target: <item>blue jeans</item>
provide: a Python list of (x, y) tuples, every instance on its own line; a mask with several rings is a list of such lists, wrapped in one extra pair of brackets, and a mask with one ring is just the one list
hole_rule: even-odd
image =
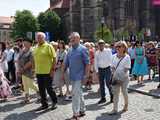
[(113, 99), (113, 96), (111, 88), (111, 67), (110, 66), (106, 68), (98, 68), (99, 78), (100, 90), (101, 94), (101, 98), (104, 99), (105, 99), (105, 83), (107, 87), (108, 88), (111, 100)]
[(78, 81), (72, 81), (72, 106), (73, 114), (77, 114), (81, 111), (84, 112), (85, 110), (84, 97), (83, 96), (82, 83), (81, 82), (83, 81), (80, 80), (76, 80)]

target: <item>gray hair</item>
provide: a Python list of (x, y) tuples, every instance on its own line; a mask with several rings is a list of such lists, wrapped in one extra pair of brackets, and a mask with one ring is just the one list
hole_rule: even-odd
[(37, 32), (36, 37), (39, 35), (42, 36), (43, 39), (47, 38), (46, 37), (45, 33), (43, 32)]
[(70, 36), (71, 37), (72, 36), (80, 38), (80, 34), (77, 32), (72, 32)]

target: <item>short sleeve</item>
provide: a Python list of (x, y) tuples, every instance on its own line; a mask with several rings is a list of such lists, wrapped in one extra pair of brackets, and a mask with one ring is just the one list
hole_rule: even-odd
[(124, 68), (126, 68), (130, 69), (131, 67), (131, 60), (129, 55), (126, 55), (125, 59), (124, 60)]
[(89, 51), (85, 48), (83, 49), (82, 50), (82, 56), (84, 57), (82, 57), (84, 64), (89, 64)]
[(51, 57), (52, 58), (56, 58), (56, 53), (54, 48), (50, 45), (48, 45), (49, 49), (49, 54)]

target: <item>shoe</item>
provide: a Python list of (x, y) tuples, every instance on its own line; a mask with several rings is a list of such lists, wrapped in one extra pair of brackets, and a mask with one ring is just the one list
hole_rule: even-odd
[(37, 98), (36, 102), (37, 104), (41, 102), (41, 99), (39, 98)]
[(124, 107), (122, 110), (122, 112), (124, 112), (129, 111), (127, 110), (129, 109)]
[(48, 105), (44, 105), (46, 106), (41, 106), (34, 111), (39, 111), (44, 110), (48, 108)]
[(107, 99), (103, 98), (98, 102), (98, 104), (102, 104), (106, 102), (106, 100)]
[(73, 115), (72, 118), (68, 119), (71, 120), (80, 120), (79, 116), (77, 116)]
[(55, 103), (56, 104), (52, 104), (51, 110), (53, 110), (57, 109), (57, 104)]
[(160, 88), (160, 84), (156, 87), (159, 89)]
[(153, 74), (152, 79), (155, 79), (155, 74)]
[(114, 110), (113, 110), (109, 113), (107, 114), (111, 115), (117, 115), (118, 112)]
[(86, 115), (85, 112), (86, 111), (80, 111), (79, 113), (79, 117), (84, 117)]

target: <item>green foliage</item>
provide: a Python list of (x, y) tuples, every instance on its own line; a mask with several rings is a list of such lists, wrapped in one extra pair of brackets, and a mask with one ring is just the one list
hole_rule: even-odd
[[(98, 28), (95, 33), (96, 39), (97, 40), (102, 39), (107, 43), (112, 43), (113, 37), (112, 33), (109, 28), (106, 27), (108, 26), (104, 26), (103, 29), (102, 31), (102, 27), (102, 26)], [(103, 39), (102, 36), (102, 32), (103, 30)]]
[(39, 25), (37, 21), (37, 20), (29, 10), (25, 10), (21, 11), (17, 11), (15, 15), (15, 21), (13, 23), (13, 31), (11, 36), (12, 38), (21, 37), (26, 37), (26, 33), (29, 32), (35, 32), (39, 29)]
[(128, 39), (129, 35), (129, 34), (128, 30), (126, 30), (122, 28), (122, 29), (117, 30), (115, 34), (115, 38), (118, 40), (122, 40), (122, 38), (126, 40)]
[(38, 15), (37, 20), (38, 18), (38, 22), (40, 26), (40, 31), (46, 32), (50, 32), (52, 36), (53, 34), (54, 38), (55, 39), (59, 39), (60, 33), (61, 21), (60, 17), (53, 11), (49, 10), (46, 12), (42, 12)]
[(140, 40), (144, 39), (144, 30), (142, 28), (142, 30), (136, 33), (137, 39)]

